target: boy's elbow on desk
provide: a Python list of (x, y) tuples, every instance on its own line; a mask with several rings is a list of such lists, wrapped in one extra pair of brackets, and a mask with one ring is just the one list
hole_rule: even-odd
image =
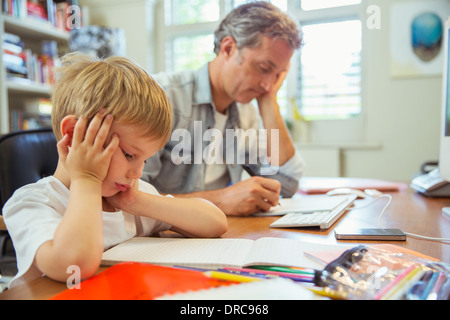
[(100, 266), (101, 261), (101, 257), (95, 257), (88, 254), (78, 258), (63, 256), (60, 257), (59, 261), (55, 262), (50, 266), (46, 263), (47, 266), (40, 266), (39, 269), (48, 277), (56, 281), (65, 282), (71, 275), (70, 270), (80, 273), (78, 275), (81, 281), (91, 277), (95, 275), (97, 271)]
[(63, 251), (59, 245), (55, 245), (53, 241), (46, 241), (38, 250), (35, 257), (35, 263), (39, 270), (53, 280), (65, 282), (70, 275), (68, 272), (69, 268), (75, 267), (79, 271), (79, 275), (82, 280), (95, 275), (100, 265), (103, 252), (103, 245), (95, 247), (94, 245), (87, 249), (82, 247), (73, 246), (69, 248), (66, 245)]
[(209, 224), (205, 225), (204, 232), (201, 236), (210, 238), (219, 237), (226, 233), (228, 229), (228, 221), (226, 216), (224, 212), (211, 202), (207, 200), (198, 198), (197, 201), (202, 202), (205, 207), (205, 211), (207, 211), (210, 218), (208, 223)]
[(220, 237), (228, 231), (228, 222), (225, 215), (224, 213), (224, 220), (217, 224), (217, 226), (213, 229), (215, 230), (211, 230), (211, 234), (212, 233), (209, 237), (213, 238)]

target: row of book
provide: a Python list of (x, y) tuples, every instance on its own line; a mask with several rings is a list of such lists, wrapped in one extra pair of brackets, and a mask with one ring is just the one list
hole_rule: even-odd
[(24, 107), (11, 108), (9, 114), (9, 119), (10, 131), (12, 132), (24, 130), (29, 130), (41, 128), (51, 128), (51, 103), (49, 99), (38, 99), (32, 99), (26, 102)]
[[(3, 0), (3, 13), (16, 18), (29, 18), (47, 23), (56, 28), (69, 31), (74, 26), (73, 22), (74, 18), (80, 19), (80, 22), (75, 25), (80, 26), (81, 22), (81, 14), (79, 10), (75, 12), (68, 7), (73, 5), (78, 6), (78, 0), (65, 1), (57, 0)], [(78, 15), (75, 18), (74, 15)]]
[(57, 43), (54, 41), (42, 41), (42, 50), (40, 54), (33, 53), (30, 49), (25, 48), (22, 40), (16, 35), (8, 33), (4, 33), (3, 40), (3, 62), (6, 70), (7, 80), (24, 83), (28, 82), (52, 85), (55, 83), (55, 67), (58, 63), (57, 50)]

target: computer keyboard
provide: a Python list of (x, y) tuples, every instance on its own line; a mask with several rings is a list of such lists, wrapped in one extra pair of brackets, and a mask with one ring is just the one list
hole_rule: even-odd
[(357, 197), (356, 195), (352, 196), (349, 196), (348, 199), (332, 210), (326, 211), (319, 211), (311, 213), (290, 213), (285, 215), (271, 224), (270, 226), (276, 228), (281, 227), (285, 228), (296, 227), (320, 227), (320, 229), (327, 229), (331, 227), (347, 210), (347, 209), (353, 202)]

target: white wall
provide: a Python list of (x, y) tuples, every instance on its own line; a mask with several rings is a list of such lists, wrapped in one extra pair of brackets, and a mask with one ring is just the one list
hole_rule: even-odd
[(79, 3), (88, 7), (91, 25), (95, 25), (120, 28), (125, 30), (127, 47), (127, 56), (147, 70), (151, 71), (154, 65), (154, 54), (153, 39), (154, 35), (153, 12), (153, 5), (157, 0), (81, 0)]
[[(364, 49), (363, 74), (363, 113), (348, 123), (341, 121), (319, 121), (308, 124), (309, 132), (306, 143), (300, 142), (297, 147), (304, 152), (305, 161), (313, 164), (306, 169), (305, 176), (321, 176), (335, 170), (328, 169), (339, 167), (339, 175), (350, 177), (365, 177), (408, 182), (419, 170), (420, 165), (425, 161), (438, 160), (439, 150), (442, 76), (407, 78), (393, 78), (390, 71), (391, 7), (394, 3), (411, 2), (410, 0), (363, 0), (365, 7), (374, 3), (381, 8), (381, 30), (368, 30), (363, 20), (363, 45)], [(336, 156), (324, 161), (321, 169), (317, 166), (319, 155), (327, 150), (333, 152), (337, 147), (340, 153), (338, 164), (334, 163)]]
[(380, 6), (382, 15), (381, 30), (370, 30), (366, 32), (367, 55), (368, 61), (365, 65), (366, 79), (366, 133), (367, 141), (381, 146), (380, 150), (349, 150), (344, 152), (343, 156), (344, 160), (343, 169), (345, 175), (353, 177), (367, 177), (408, 181), (412, 175), (417, 172), (421, 163), (425, 161), (438, 159), (439, 151), (442, 76), (402, 79), (393, 79), (390, 74), (390, 8), (392, 4), (404, 0), (379, 0), (370, 2)]

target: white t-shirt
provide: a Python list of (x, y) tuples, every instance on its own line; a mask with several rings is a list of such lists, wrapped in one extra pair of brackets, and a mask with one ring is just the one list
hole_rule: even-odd
[[(52, 239), (57, 228), (62, 219), (68, 205), (70, 192), (64, 184), (54, 177), (50, 176), (16, 190), (12, 197), (8, 200), (3, 209), (4, 220), (13, 242), (17, 258), (18, 272), (11, 282), (9, 287), (13, 287), (23, 282), (39, 277), (43, 275), (34, 264), (34, 258), (39, 247), (44, 243)], [(136, 236), (148, 236), (172, 228), (169, 224), (151, 218), (137, 216), (121, 211), (115, 212), (103, 212), (104, 240), (104, 250)], [(139, 179), (139, 190), (150, 194), (159, 195), (156, 189), (151, 185)]]
[[(212, 190), (220, 188), (230, 180), (227, 167), (223, 160), (223, 157), (218, 157), (215, 155), (216, 159), (205, 159), (207, 163), (206, 169), (205, 180), (205, 190)], [(218, 130), (221, 132), (225, 132), (226, 122), (228, 118), (228, 114), (222, 114), (216, 111), (215, 114), (215, 125), (214, 129)], [(211, 142), (219, 145), (213, 149), (218, 150), (223, 150), (223, 139), (220, 139), (220, 141), (215, 141)], [(222, 160), (220, 164), (218, 160)]]

